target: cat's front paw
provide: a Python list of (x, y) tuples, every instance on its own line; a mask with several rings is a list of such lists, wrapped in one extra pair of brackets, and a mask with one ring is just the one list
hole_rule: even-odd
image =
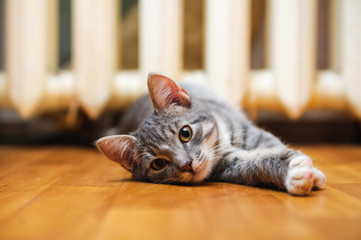
[(289, 167), (285, 183), (286, 188), (289, 193), (295, 195), (308, 195), (313, 188), (319, 188), (323, 186), (325, 181), (325, 176), (322, 172), (312, 166), (312, 161), (309, 157), (302, 155), (303, 156), (298, 156), (292, 159), (289, 164)]

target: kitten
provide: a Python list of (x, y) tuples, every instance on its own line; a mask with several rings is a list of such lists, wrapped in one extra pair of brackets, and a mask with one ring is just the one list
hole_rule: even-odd
[(128, 135), (114, 135), (101, 138), (96, 143), (99, 150), (108, 158), (118, 163), (133, 174), (134, 179), (162, 183), (172, 182), (185, 183), (195, 183), (205, 181), (219, 181), (256, 186), (264, 186), (275, 187), (294, 195), (308, 195), (313, 188), (319, 188), (324, 184), (325, 176), (322, 172), (312, 166), (312, 159), (300, 152), (287, 148), (281, 141), (271, 134), (251, 124), (239, 109), (229, 104), (216, 99), (214, 95), (208, 91), (194, 88), (187, 88), (188, 92), (166, 76), (151, 73), (148, 78), (149, 95), (137, 101), (130, 109), (121, 125), (121, 129), (133, 131)]

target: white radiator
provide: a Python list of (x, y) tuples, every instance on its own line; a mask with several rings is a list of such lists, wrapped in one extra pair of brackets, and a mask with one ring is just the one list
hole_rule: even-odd
[(296, 119), (308, 109), (325, 109), (347, 111), (361, 119), (361, 0), (331, 0), (331, 30), (332, 56), (330, 69), (319, 71), (316, 66), (317, 0), (268, 0), (267, 17), (268, 31), (266, 36), (267, 68), (262, 70), (252, 70), (250, 66), (251, 0), (205, 0), (205, 69), (192, 72), (184, 71), (182, 67), (183, 45), (183, 0), (139, 0), (140, 29), (139, 38), (139, 69), (134, 71), (123, 71), (118, 69), (116, 64), (119, 52), (116, 36), (119, 23), (117, 16), (120, 1), (110, 0), (72, 0), (73, 64), (70, 71), (55, 71), (57, 52), (57, 0), (6, 0), (6, 70), (0, 74), (0, 107), (5, 108), (10, 107), (16, 109), (25, 119), (42, 112), (82, 107), (91, 118), (96, 118), (106, 109), (123, 107), (146, 90), (146, 77), (149, 72), (159, 72), (167, 75), (176, 80), (205, 82), (221, 93), (247, 108), (254, 114), (260, 109), (285, 112), (291, 118)]

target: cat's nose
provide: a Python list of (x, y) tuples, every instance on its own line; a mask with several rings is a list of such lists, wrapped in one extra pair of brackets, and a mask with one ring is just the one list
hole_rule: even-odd
[(187, 161), (185, 165), (181, 167), (181, 171), (186, 172), (193, 172), (192, 165), (192, 161)]

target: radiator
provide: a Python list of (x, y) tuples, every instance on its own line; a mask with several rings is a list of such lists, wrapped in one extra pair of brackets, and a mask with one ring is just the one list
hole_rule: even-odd
[(205, 68), (197, 71), (185, 71), (182, 66), (183, 58), (183, 0), (139, 0), (139, 70), (118, 70), (117, 61), (119, 50), (116, 36), (119, 32), (119, 20), (117, 13), (120, 1), (110, 0), (72, 0), (72, 32), (73, 56), (71, 69), (60, 71), (55, 70), (57, 51), (57, 0), (6, 0), (6, 23), (5, 34), (6, 40), (6, 63), (5, 71), (0, 73), (0, 108), (14, 108), (25, 119), (41, 113), (66, 109), (73, 110), (81, 107), (90, 118), (95, 119), (107, 109), (118, 109), (126, 106), (138, 96), (146, 91), (146, 78), (149, 72), (160, 72), (180, 81), (204, 82), (221, 94), (249, 110), (250, 114), (257, 114), (258, 110), (282, 111), (293, 119), (299, 118), (305, 111), (315, 109), (328, 109), (351, 113), (361, 119), (361, 0), (331, 0), (330, 35), (329, 37), (333, 54), (330, 58), (331, 66), (325, 70), (318, 70), (316, 64), (317, 0), (267, 0), (266, 69), (253, 70), (250, 66), (250, 52), (251, 0), (205, 0)]

